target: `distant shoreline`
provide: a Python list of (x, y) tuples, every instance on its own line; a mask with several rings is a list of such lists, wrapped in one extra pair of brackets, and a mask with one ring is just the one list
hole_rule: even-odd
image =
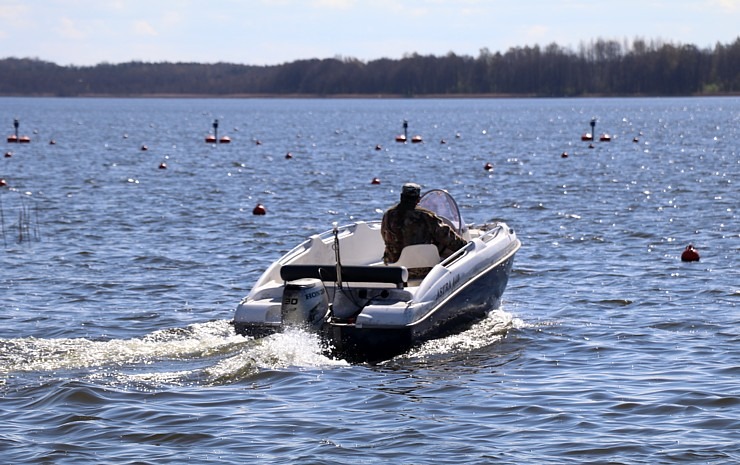
[(550, 96), (540, 96), (533, 94), (431, 94), (417, 95), (383, 94), (256, 94), (249, 93), (241, 94), (194, 94), (186, 93), (182, 94), (166, 93), (122, 94), (95, 94), (57, 95), (48, 93), (30, 94), (0, 94), (0, 97), (21, 98), (119, 98), (164, 99), (286, 99), (408, 99), (540, 99), (574, 99), (597, 98), (680, 98), (703, 97), (739, 97), (740, 93), (731, 93), (701, 93), (686, 95), (657, 95), (637, 94), (629, 95), (595, 94), (556, 97)]

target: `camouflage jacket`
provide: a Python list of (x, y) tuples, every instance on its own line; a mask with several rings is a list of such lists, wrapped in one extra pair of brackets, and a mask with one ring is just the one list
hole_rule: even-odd
[(402, 249), (408, 245), (429, 243), (437, 246), (441, 258), (446, 258), (465, 245), (466, 241), (461, 237), (439, 217), (431, 211), (417, 206), (412, 209), (399, 204), (386, 211), (383, 217), (381, 228), (381, 234), (385, 242), (384, 263), (394, 263), (399, 259)]

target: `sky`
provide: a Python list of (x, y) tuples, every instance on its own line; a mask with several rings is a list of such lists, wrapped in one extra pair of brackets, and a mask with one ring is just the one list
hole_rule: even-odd
[(735, 42), (740, 36), (740, 0), (262, 0), (0, 0), (0, 57), (34, 58), (63, 65), (90, 66), (102, 63), (145, 62), (225, 62), (252, 65), (275, 65), (302, 59), (351, 58), (367, 61), (383, 58), (398, 59), (411, 54), (443, 56), (449, 53), (478, 57), (482, 49), (503, 53), (513, 47), (555, 44), (577, 51), (579, 46), (598, 39), (615, 40), (631, 43), (634, 39), (679, 44), (693, 44), (702, 49)]

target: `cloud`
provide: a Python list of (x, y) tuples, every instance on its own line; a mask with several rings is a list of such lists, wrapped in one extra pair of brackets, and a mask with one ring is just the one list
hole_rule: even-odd
[(148, 22), (144, 20), (138, 20), (134, 22), (133, 26), (134, 34), (142, 36), (157, 36), (158, 34), (157, 30)]
[(346, 10), (352, 8), (356, 2), (353, 0), (316, 0), (312, 3), (317, 7), (339, 9)]
[(712, 0), (708, 3), (710, 3), (710, 8), (716, 5), (721, 9), (734, 12), (740, 9), (740, 0)]
[(528, 39), (537, 41), (542, 39), (546, 37), (550, 30), (547, 26), (543, 25), (532, 25), (526, 29), (525, 34)]
[(56, 30), (61, 37), (68, 39), (80, 40), (86, 38), (87, 34), (81, 30), (79, 28), (75, 22), (72, 19), (65, 17), (60, 18), (60, 23)]

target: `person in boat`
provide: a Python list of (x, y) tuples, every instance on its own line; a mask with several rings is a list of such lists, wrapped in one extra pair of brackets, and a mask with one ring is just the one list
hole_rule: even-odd
[[(446, 258), (466, 244), (465, 240), (439, 217), (434, 212), (418, 206), (421, 191), (421, 187), (415, 183), (408, 183), (403, 185), (400, 197), (400, 202), (387, 210), (384, 214), (381, 225), (381, 234), (385, 243), (385, 249), (383, 259), (386, 264), (397, 262), (402, 250), (406, 245), (425, 244), (433, 244), (437, 246), (439, 254), (442, 259)], [(429, 269), (419, 272), (424, 274)]]

